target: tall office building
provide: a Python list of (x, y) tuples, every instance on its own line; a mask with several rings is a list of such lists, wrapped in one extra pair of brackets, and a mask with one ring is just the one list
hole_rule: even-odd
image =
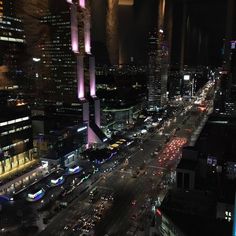
[[(23, 78), (23, 70), (21, 66), (21, 60), (22, 52), (25, 42), (25, 38), (21, 20), (17, 18), (16, 19), (14, 5), (12, 0), (2, 0), (0, 3), (0, 53), (0, 73), (4, 72), (7, 77), (12, 80), (14, 84), (19, 82), (19, 80)], [(1, 76), (2, 87), (7, 87), (7, 84), (3, 85), (4, 81), (3, 80), (3, 76)]]
[(235, 103), (236, 99), (236, 41), (234, 40), (233, 39), (230, 43), (229, 61), (227, 62), (229, 63), (228, 68), (229, 71), (228, 76), (229, 77), (228, 84), (228, 99), (229, 101), (227, 103), (230, 101), (231, 102)]
[(165, 105), (165, 104), (167, 100), (167, 90), (168, 68), (168, 48), (166, 43), (165, 43), (163, 31), (160, 28), (159, 32), (154, 32), (154, 34), (151, 34), (149, 38), (149, 51), (148, 55), (149, 59), (148, 68), (148, 79), (149, 77), (148, 86), (148, 109), (153, 111), (157, 111), (158, 110)]
[(230, 61), (230, 67), (232, 79), (232, 84), (235, 85), (236, 85), (236, 40), (232, 40), (230, 44), (231, 44)]
[[(171, 31), (171, 13), (172, 12), (166, 11), (171, 7), (170, 3), (167, 10), (167, 5), (166, 0), (160, 0), (158, 8), (157, 30), (149, 39), (149, 55), (148, 53), (149, 59), (148, 72), (149, 76), (148, 87), (148, 109), (154, 111), (155, 111), (161, 108), (166, 104), (167, 98), (167, 82), (168, 78), (169, 56), (169, 52), (168, 43), (170, 43)], [(169, 14), (165, 14), (168, 12)]]
[(169, 26), (171, 23), (171, 13), (169, 13), (171, 6), (170, 1), (164, 0), (160, 0), (159, 3), (158, 25), (158, 38), (159, 36), (158, 45), (158, 67), (160, 68), (161, 86), (161, 106), (165, 105), (165, 104), (167, 100), (167, 82), (168, 78), (169, 56), (169, 48), (171, 33), (171, 27)]
[[(107, 141), (106, 137), (100, 129), (100, 100), (97, 98), (96, 93), (95, 65), (95, 57), (91, 54), (91, 50), (90, 19), (90, 9), (89, 2), (85, 0), (81, 0), (77, 1), (67, 0), (70, 6), (71, 22), (71, 49), (76, 59), (76, 63), (77, 71), (76, 75), (77, 83), (77, 97), (82, 105), (83, 121), (87, 125), (88, 129), (88, 144)], [(79, 31), (78, 24), (78, 20), (77, 15), (79, 11), (82, 16), (82, 27)]]
[(149, 38), (149, 51), (148, 58), (149, 56), (148, 71), (148, 109), (154, 111), (158, 109), (160, 107), (161, 103), (161, 84), (160, 73), (160, 69), (158, 66), (157, 60), (158, 56), (158, 35), (155, 31), (153, 35), (152, 33)]
[(0, 122), (0, 178), (1, 175), (24, 165), (33, 161), (33, 156), (34, 154), (33, 149), (32, 126), (31, 124), (30, 109), (27, 103), (22, 99), (6, 90), (0, 90), (0, 110), (5, 112), (1, 113)]
[(64, 102), (71, 103), (76, 101), (76, 85), (77, 85), (75, 77), (76, 73), (76, 59), (71, 51), (71, 43), (70, 20), (70, 14), (69, 9), (66, 2), (61, 2), (60, 7), (56, 7), (57, 3), (54, 1), (50, 1), (49, 7), (48, 11), (43, 13), (45, 15), (40, 19), (41, 24), (47, 26), (48, 30), (49, 37), (44, 40), (40, 45), (41, 53), (41, 59), (42, 69), (40, 72), (40, 76), (47, 86), (45, 86), (44, 91), (45, 98), (53, 101), (60, 102)]
[(4, 174), (23, 165), (32, 161), (33, 159), (32, 131), (30, 113), (30, 109), (23, 99), (13, 93), (14, 91), (22, 81), (17, 81), (23, 77), (23, 71), (20, 63), (22, 50), (25, 43), (25, 38), (21, 20), (17, 19), (15, 16), (14, 2), (10, 0), (0, 1), (0, 68), (0, 111), (2, 111), (0, 119), (0, 177)]

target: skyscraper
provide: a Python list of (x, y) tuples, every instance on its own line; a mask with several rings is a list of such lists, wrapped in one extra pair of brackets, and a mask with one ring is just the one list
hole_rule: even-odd
[(161, 29), (160, 28), (159, 32), (155, 32), (149, 36), (149, 51), (148, 55), (149, 59), (148, 68), (148, 109), (154, 111), (158, 110), (159, 109), (165, 104), (167, 97), (167, 90), (168, 68), (168, 48), (165, 42), (164, 37), (163, 30)]
[(43, 70), (42, 69), (41, 75), (43, 79), (54, 85), (51, 94), (53, 100), (71, 102), (76, 100), (76, 79), (75, 81), (76, 68), (75, 66), (76, 62), (75, 58), (71, 52), (70, 47), (70, 16), (69, 11), (65, 11), (61, 12), (50, 12), (41, 18), (41, 23), (48, 25), (50, 30), (50, 39), (47, 40), (41, 45)]
[(56, 1), (50, 1), (49, 7), (48, 11), (44, 12), (40, 20), (41, 24), (47, 26), (49, 36), (39, 45), (41, 50), (41, 56), (42, 70), (40, 75), (45, 83), (51, 86), (45, 86), (44, 91), (47, 95), (47, 99), (57, 102), (64, 102), (71, 103), (76, 101), (76, 85), (77, 85), (75, 77), (76, 73), (76, 59), (71, 51), (71, 43), (70, 20), (70, 14), (68, 6), (64, 0), (58, 7)]
[[(67, 0), (70, 5), (71, 23), (71, 49), (74, 54), (76, 58), (77, 74), (76, 72), (77, 84), (77, 96), (79, 100), (82, 105), (83, 121), (88, 127), (88, 143), (104, 142), (108, 140), (100, 129), (100, 100), (96, 96), (95, 66), (95, 59), (91, 52), (90, 17), (90, 9), (88, 1), (84, 0), (77, 1)], [(79, 10), (83, 17), (82, 21), (83, 25), (81, 32), (83, 33), (79, 34), (78, 21), (77, 14)], [(86, 63), (88, 64), (86, 69)]]
[(235, 87), (236, 85), (236, 40), (232, 41), (231, 42), (231, 51), (230, 53), (231, 55), (230, 60), (231, 58), (230, 62), (230, 66), (232, 81), (232, 83)]
[(0, 90), (0, 110), (5, 112), (1, 113), (0, 124), (0, 175), (8, 172), (14, 169), (22, 166), (33, 161), (33, 144), (32, 129), (30, 113), (30, 109), (27, 103), (22, 99), (20, 99), (16, 96), (8, 91)]
[(227, 13), (226, 28), (225, 43), (226, 41), (225, 50), (225, 54), (224, 52), (225, 58), (225, 65), (226, 69), (230, 69), (230, 61), (231, 45), (230, 41), (233, 40), (233, 32), (235, 13), (235, 1), (233, 0), (228, 0), (227, 3)]
[(148, 58), (149, 56), (148, 69), (148, 109), (151, 110), (157, 110), (158, 106), (159, 108), (161, 104), (161, 85), (160, 72), (160, 68), (158, 68), (157, 58), (158, 56), (158, 36), (157, 32), (155, 32), (149, 36), (149, 51)]
[(27, 103), (13, 92), (17, 88), (16, 84), (21, 85), (23, 76), (23, 71), (21, 61), (21, 55), (25, 42), (25, 38), (21, 20), (15, 17), (14, 1), (8, 0), (4, 0), (0, 2), (0, 70), (0, 111), (5, 111), (1, 114), (0, 123), (0, 175), (7, 173), (12, 170), (13, 170), (33, 161), (33, 146), (32, 129), (30, 113), (30, 109)]
[(21, 53), (23, 49), (25, 42), (25, 38), (23, 29), (22, 25), (22, 21), (15, 16), (14, 2), (11, 0), (4, 0), (0, 2), (0, 50), (1, 54), (0, 55), (0, 63), (1, 71), (8, 75), (8, 79), (14, 80), (14, 84), (20, 81), (16, 81), (23, 77), (23, 71), (21, 65)]

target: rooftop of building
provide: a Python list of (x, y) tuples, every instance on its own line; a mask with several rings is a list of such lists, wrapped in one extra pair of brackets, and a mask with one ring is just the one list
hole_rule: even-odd
[[(219, 236), (226, 235), (231, 235), (232, 227), (232, 223), (227, 221), (223, 220), (216, 219), (216, 211), (218, 202), (225, 202), (224, 200), (220, 201), (219, 194), (212, 191), (193, 190), (189, 191), (174, 189), (169, 191), (162, 203), (160, 209), (163, 215), (169, 219), (174, 225), (186, 235), (196, 236), (199, 235), (215, 235)], [(225, 188), (230, 190), (230, 185), (226, 187), (218, 190), (224, 195), (228, 195), (229, 193), (227, 190), (225, 193)], [(231, 182), (231, 187), (235, 183)], [(235, 192), (231, 190), (231, 193)], [(230, 195), (234, 197), (234, 194)]]
[(72, 142), (69, 146), (69, 144), (67, 145), (63, 145), (63, 147), (59, 148), (54, 147), (53, 149), (48, 152), (44, 157), (43, 155), (43, 159), (54, 160), (59, 160), (64, 157), (68, 154), (69, 154), (76, 150), (76, 148), (73, 144)]
[(172, 209), (162, 209), (162, 214), (169, 219), (182, 231), (184, 235), (198, 236), (200, 235), (204, 236), (213, 235), (215, 236), (230, 235), (232, 234), (232, 223), (230, 223), (224, 220), (219, 220), (213, 219), (205, 215), (200, 216), (187, 214), (181, 211), (179, 211)]
[(201, 157), (206, 158), (210, 155), (214, 157), (219, 161), (231, 161), (236, 162), (235, 156), (236, 150), (236, 138), (235, 140), (236, 132), (236, 117), (231, 117), (223, 115), (214, 115), (209, 118), (207, 123), (203, 129), (196, 143), (195, 148), (201, 153)]

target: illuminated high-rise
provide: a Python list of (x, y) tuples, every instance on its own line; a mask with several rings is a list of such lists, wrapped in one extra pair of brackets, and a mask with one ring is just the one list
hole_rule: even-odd
[(151, 34), (149, 38), (149, 51), (148, 58), (149, 56), (148, 71), (148, 109), (151, 110), (157, 110), (158, 106), (159, 108), (161, 104), (161, 86), (160, 71), (160, 67), (158, 67), (158, 60), (157, 62), (158, 54), (158, 35), (156, 31), (155, 33)]
[(159, 1), (158, 12), (157, 27), (157, 31), (152, 34), (149, 39), (149, 51), (148, 55), (149, 59), (148, 66), (148, 79), (149, 77), (148, 86), (148, 109), (154, 111), (158, 110), (163, 107), (166, 103), (167, 99), (167, 82), (168, 78), (169, 56), (169, 47), (168, 43), (170, 43), (169, 39), (171, 36), (170, 22), (171, 20), (166, 16), (167, 8), (166, 0)]
[(21, 66), (21, 58), (20, 58), (25, 42), (25, 38), (21, 19), (16, 18), (14, 8), (14, 1), (10, 0), (2, 0), (0, 3), (0, 53), (0, 65), (1, 71), (5, 73), (9, 79), (13, 81), (14, 84), (20, 81), (16, 81), (22, 78), (23, 74), (23, 70)]
[(50, 37), (46, 38), (40, 46), (41, 50), (41, 61), (42, 67), (41, 76), (45, 84), (52, 85), (45, 87), (44, 91), (47, 95), (47, 99), (59, 102), (67, 102), (67, 103), (76, 101), (76, 87), (77, 83), (75, 79), (76, 71), (76, 59), (71, 51), (71, 47), (70, 18), (70, 13), (68, 8), (66, 9), (61, 8), (54, 11), (52, 6), (44, 15), (41, 19), (41, 24), (47, 26), (49, 30)]
[[(74, 54), (76, 58), (76, 64), (77, 70), (76, 74), (77, 84), (77, 97), (79, 101), (82, 105), (83, 121), (88, 127), (88, 144), (107, 141), (106, 137), (100, 129), (100, 100), (96, 96), (95, 66), (95, 59), (91, 52), (91, 42), (90, 27), (91, 29), (90, 20), (90, 9), (89, 2), (85, 0), (81, 0), (77, 1), (67, 0), (70, 5), (71, 25), (71, 49)], [(83, 17), (82, 23), (82, 27), (79, 32), (77, 13), (80, 12)], [(86, 68), (86, 64), (88, 65)]]
[(22, 83), (21, 79), (23, 75), (23, 70), (21, 64), (21, 55), (23, 47), (25, 43), (25, 38), (21, 20), (15, 17), (14, 1), (8, 0), (2, 0), (0, 3), (0, 111), (2, 111), (0, 119), (0, 179), (11, 170), (20, 171), (19, 167), (24, 166), (25, 168), (28, 164), (33, 162), (33, 146), (32, 129), (30, 111), (29, 105), (24, 100), (24, 99), (14, 93), (16, 88)]
[(162, 30), (159, 30), (159, 32), (155, 32), (149, 36), (149, 51), (148, 56), (149, 60), (148, 65), (148, 107), (149, 110), (156, 111), (165, 105), (167, 98), (167, 88), (168, 66), (168, 49), (164, 39), (164, 35)]
[(231, 61), (230, 65), (232, 80), (232, 84), (236, 85), (236, 40), (232, 41), (231, 42)]
[(0, 90), (0, 110), (4, 111), (0, 118), (0, 179), (3, 174), (27, 164), (33, 162), (33, 154), (34, 156), (33, 148), (33, 144), (32, 129), (30, 111), (29, 105), (22, 99), (13, 94), (8, 91)]

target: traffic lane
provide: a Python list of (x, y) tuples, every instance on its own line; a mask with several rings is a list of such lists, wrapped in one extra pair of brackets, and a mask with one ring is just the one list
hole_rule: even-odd
[(132, 186), (132, 181), (126, 181), (122, 184), (117, 181), (118, 177), (118, 173), (117, 172), (117, 176), (113, 176), (106, 181), (106, 183), (104, 183), (103, 187), (110, 187), (112, 186), (115, 193), (115, 197), (114, 200), (113, 205), (102, 220), (101, 221), (96, 227), (95, 230), (96, 235), (105, 235), (108, 231), (109, 227), (110, 227), (115, 224), (119, 217), (125, 217), (127, 209), (129, 209), (129, 205), (133, 198), (134, 192), (133, 188), (129, 187)]
[[(48, 227), (48, 230), (44, 232), (50, 231), (50, 227), (48, 225), (47, 229)], [(66, 210), (66, 208), (63, 212), (65, 213), (63, 214), (67, 214), (69, 213), (65, 212)], [(87, 199), (86, 198), (85, 196), (83, 200)], [(51, 228), (56, 228), (54, 226)], [(59, 215), (58, 219), (60, 217)], [(58, 220), (53, 220), (56, 221)]]
[[(125, 235), (125, 231), (126, 233), (129, 227), (134, 223), (132, 217), (140, 214), (142, 205), (146, 202), (145, 200), (147, 196), (151, 196), (150, 189), (151, 185), (150, 184), (150, 179), (145, 177), (139, 177), (139, 181), (136, 184), (137, 187), (135, 195), (135, 202), (136, 200), (135, 206), (131, 206), (130, 208), (131, 208), (129, 212), (127, 213), (126, 218), (122, 219), (121, 217), (121, 220), (114, 225), (117, 225), (118, 226), (117, 230), (115, 232), (113, 228), (114, 235)], [(125, 230), (124, 231), (123, 226), (127, 221), (127, 226)], [(120, 226), (121, 226), (122, 230), (118, 227)], [(140, 181), (142, 179), (145, 181)]]
[[(89, 193), (86, 191), (73, 200), (70, 205), (61, 212), (58, 213), (52, 221), (48, 224), (46, 229), (39, 234), (40, 235), (50, 235), (52, 230), (53, 231), (55, 232), (57, 231), (59, 232), (60, 227), (63, 228), (64, 228), (65, 224), (65, 219), (67, 218), (71, 219), (72, 216), (73, 218), (73, 213), (75, 210), (79, 212), (83, 212), (85, 208), (86, 210), (87, 205), (85, 201), (88, 197)], [(83, 186), (85, 187), (90, 186), (91, 189), (91, 187), (92, 186), (87, 183), (85, 184), (88, 184)]]
[[(86, 205), (88, 197), (88, 191), (87, 191), (84, 193), (80, 196), (79, 195), (79, 199), (77, 195), (77, 199), (74, 200), (70, 206), (73, 204), (73, 206), (77, 207), (77, 204), (75, 203), (83, 204), (81, 205)], [(52, 223), (55, 222), (59, 222), (57, 221), (61, 219), (59, 218), (63, 218), (63, 215), (59, 215), (55, 217), (58, 217), (54, 219), (49, 225), (44, 232), (46, 233), (46, 232), (50, 231), (50, 230), (58, 227), (57, 224)], [(91, 189), (93, 186), (93, 182), (95, 181), (90, 181), (89, 180), (90, 184), (88, 182), (86, 183)], [(67, 209), (69, 208), (66, 208), (63, 212), (63, 214), (69, 214), (70, 216), (74, 216), (73, 215), (69, 213)], [(101, 180), (102, 182), (102, 178), (99, 178), (97, 182), (96, 181), (97, 185)], [(63, 225), (63, 221), (62, 220), (62, 224), (59, 225)], [(72, 208), (73, 210), (73, 207)], [(79, 210), (80, 212), (80, 209)]]
[[(115, 180), (111, 179), (112, 183), (111, 184), (115, 182), (113, 181)], [(110, 184), (109, 185), (110, 187)]]
[[(106, 182), (107, 186), (113, 185), (117, 194), (115, 200), (114, 205), (110, 212), (103, 220), (101, 224), (97, 228), (96, 235), (103, 235), (108, 231), (116, 234), (113, 235), (124, 235), (128, 228), (130, 223), (130, 218), (132, 215), (133, 210), (135, 210), (131, 204), (133, 200), (136, 200), (139, 205), (143, 202), (147, 192), (148, 192), (151, 187), (149, 183), (150, 183), (150, 179), (143, 176), (138, 177), (140, 178), (135, 179), (130, 176), (126, 177), (122, 183), (114, 181), (120, 177), (118, 175), (117, 178), (113, 177)], [(114, 227), (115, 225), (119, 226), (122, 225), (122, 230), (118, 227)], [(137, 207), (139, 206), (135, 206), (135, 208)]]
[[(143, 160), (141, 158), (138, 159)], [(146, 150), (146, 148), (143, 149)], [(146, 156), (148, 155), (143, 155)]]
[[(148, 160), (147, 159), (151, 158), (151, 153), (153, 153), (158, 146), (159, 144), (159, 140), (155, 140), (149, 139), (151, 140), (146, 140), (140, 147), (139, 146), (135, 154), (133, 154), (131, 158), (129, 160), (130, 165), (135, 165), (137, 162), (138, 160), (139, 164), (144, 160)], [(144, 150), (141, 150), (142, 149)]]
[(65, 226), (68, 226), (70, 230), (71, 229), (72, 229), (78, 219), (83, 215), (87, 213), (90, 208), (87, 203), (79, 200), (73, 202), (73, 205), (69, 206), (68, 208), (64, 209), (63, 214), (58, 215), (47, 227), (44, 231), (39, 234), (40, 235), (58, 235), (59, 233), (64, 231), (65, 235), (69, 233), (70, 235), (71, 231), (69, 230), (70, 231), (66, 231), (64, 230)]

